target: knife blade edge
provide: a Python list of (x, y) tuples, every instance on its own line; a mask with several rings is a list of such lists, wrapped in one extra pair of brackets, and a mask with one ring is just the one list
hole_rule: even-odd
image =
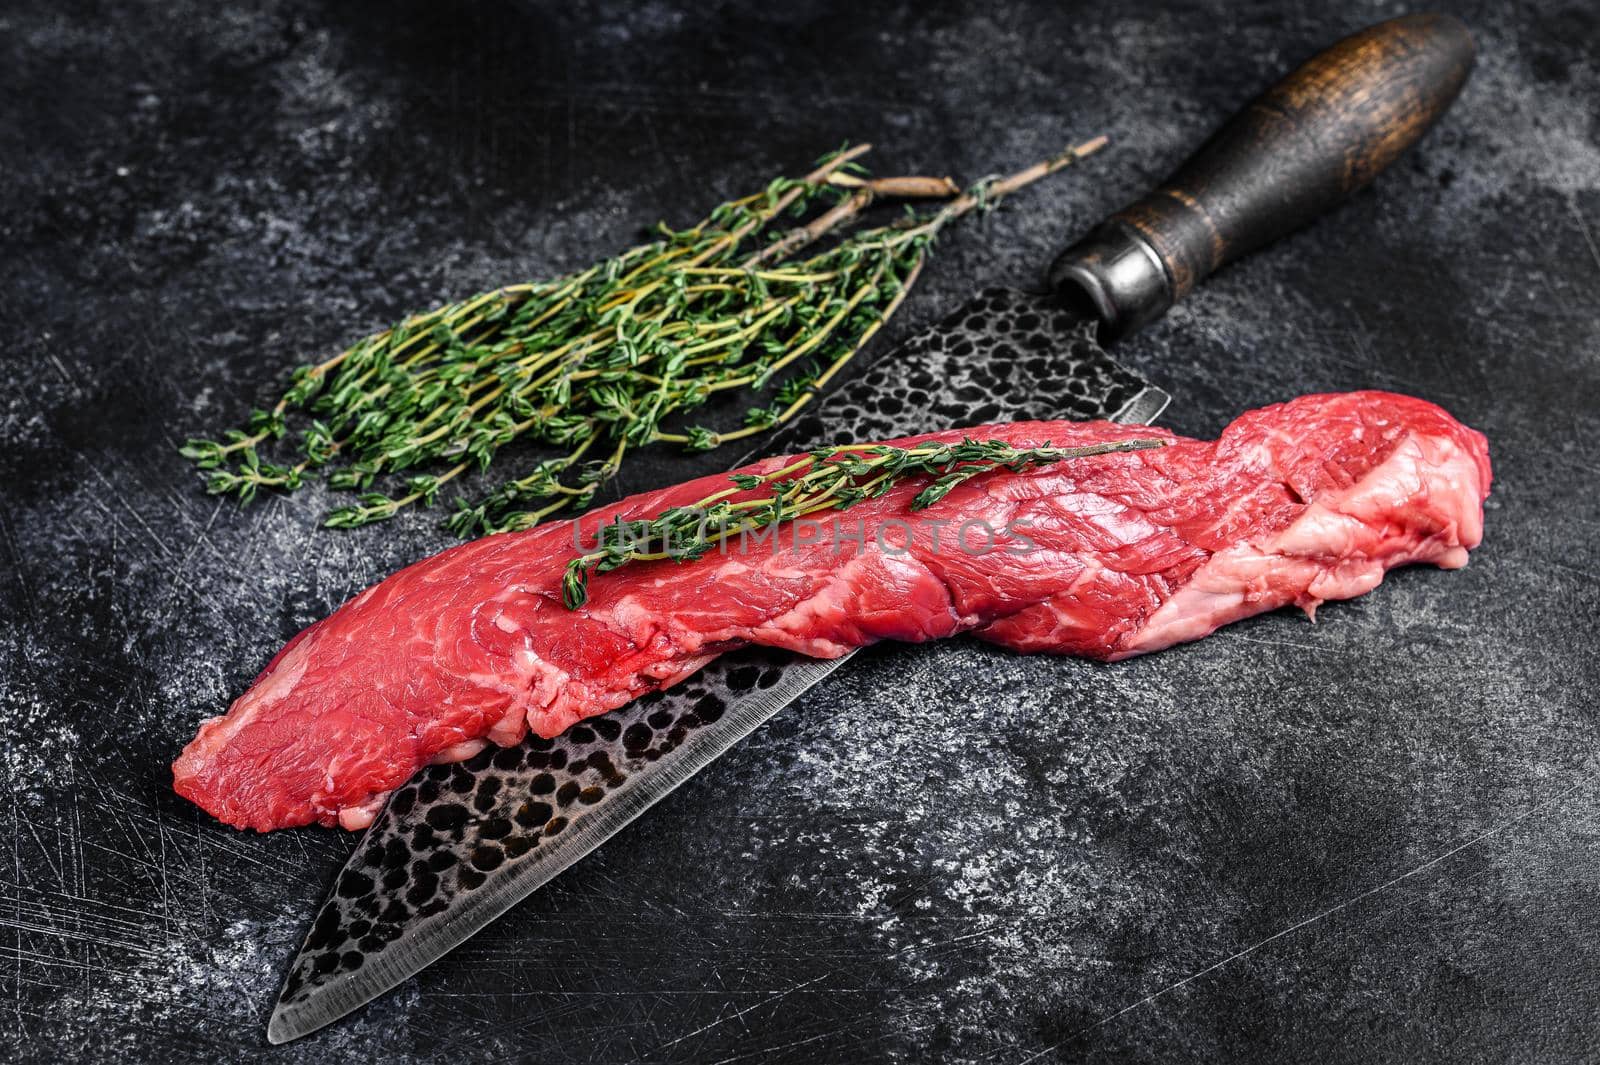
[[(467, 939), (601, 845), (816, 684), (843, 665), (853, 652), (834, 659), (803, 658), (786, 668), (782, 686), (752, 691), (733, 704), (715, 726), (695, 731), (670, 760), (656, 763), (657, 772), (635, 776), (641, 783), (583, 815), (581, 830), (559, 838), (535, 860), (518, 865), (516, 874), (491, 880), (443, 913), (420, 920), (412, 926), (417, 936), (372, 956), (368, 963), (317, 987), (316, 997), (304, 1003), (285, 1003), (282, 996), (268, 1023), (268, 1042), (286, 1043), (336, 1020), (396, 986)], [(355, 851), (359, 855), (382, 829), (376, 821)]]

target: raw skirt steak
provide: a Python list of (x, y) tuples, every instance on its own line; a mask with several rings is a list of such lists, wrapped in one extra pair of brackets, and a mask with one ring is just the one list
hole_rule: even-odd
[[(895, 441), (1001, 439), (1020, 446), (1071, 445), (1155, 435), (1172, 441), (1161, 449), (1099, 456), (975, 478), (926, 511), (909, 509), (920, 483), (908, 483), (803, 529), (796, 523), (689, 563), (635, 563), (591, 580), (587, 605), (570, 612), (560, 593), (564, 566), (603, 521), (651, 517), (729, 486), (724, 474), (634, 496), (578, 519), (464, 544), (406, 568), (362, 593), (291, 640), (224, 716), (207, 721), (173, 766), (176, 790), (230, 825), (265, 830), (314, 823), (363, 828), (386, 795), (425, 763), (468, 757), (490, 742), (509, 746), (531, 730), (544, 737), (684, 678), (722, 652), (752, 642), (830, 658), (879, 639), (930, 640), (967, 632), (1010, 648), (1114, 660), (1193, 640), (1239, 618), (1294, 604), (1310, 614), (1321, 602), (1367, 593), (1396, 565), (1423, 562), (1456, 569), (1479, 542), (1490, 471), (1485, 439), (1430, 403), (1385, 392), (1309, 396), (1242, 415), (1213, 442), (1178, 438), (1163, 430), (1107, 423), (1031, 422), (958, 429)], [(746, 468), (768, 472), (789, 460), (777, 457)]]

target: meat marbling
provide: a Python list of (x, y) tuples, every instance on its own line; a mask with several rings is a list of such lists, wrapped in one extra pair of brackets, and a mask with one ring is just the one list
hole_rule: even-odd
[[(690, 563), (638, 563), (592, 580), (587, 605), (571, 612), (562, 604), (561, 576), (575, 544), (615, 517), (649, 517), (728, 486), (724, 474), (629, 498), (578, 519), (463, 544), (399, 571), (290, 640), (225, 716), (208, 720), (173, 765), (175, 789), (230, 825), (264, 830), (314, 823), (363, 828), (386, 795), (425, 763), (469, 757), (486, 743), (514, 744), (530, 729), (545, 737), (687, 676), (724, 651), (752, 642), (828, 658), (881, 639), (929, 640), (965, 632), (1025, 652), (1050, 651), (1112, 661), (1198, 638), (1235, 619), (1289, 605), (1305, 609), (1372, 590), (1391, 566), (1422, 562), (1460, 568), (1480, 539), (1490, 471), (1485, 439), (1430, 403), (1386, 392), (1312, 395), (1242, 415), (1213, 442), (1179, 438), (1163, 430), (1104, 423), (1030, 422), (951, 430), (902, 440), (1002, 439), (1018, 445), (1074, 445), (1153, 434), (1171, 442), (1161, 449), (1101, 456), (972, 480), (926, 511), (911, 511), (916, 482), (838, 514), (838, 527), (777, 535)], [(787, 461), (776, 457), (746, 468), (765, 473)]]

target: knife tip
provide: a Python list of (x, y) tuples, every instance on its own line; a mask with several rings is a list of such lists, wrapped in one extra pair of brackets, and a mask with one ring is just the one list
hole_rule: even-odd
[(281, 1014), (275, 1011), (267, 1024), (266, 1036), (268, 1043), (274, 1045), (280, 1045), (292, 1041), (298, 1034)]
[(311, 1033), (323, 1024), (303, 1024), (295, 1017), (295, 1011), (285, 1009), (280, 1003), (274, 1010), (267, 1024), (266, 1037), (269, 1044), (280, 1045), (293, 1041)]

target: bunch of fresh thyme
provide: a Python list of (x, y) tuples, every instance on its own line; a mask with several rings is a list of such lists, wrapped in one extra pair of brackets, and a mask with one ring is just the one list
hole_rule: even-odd
[[(813, 451), (765, 475), (734, 474), (729, 487), (686, 506), (670, 508), (650, 519), (617, 520), (599, 527), (594, 548), (569, 561), (563, 577), (563, 600), (570, 610), (587, 602), (589, 575), (607, 573), (631, 562), (670, 559), (681, 562), (696, 560), (732, 538), (822, 511), (842, 511), (861, 501), (882, 496), (899, 483), (918, 475), (932, 478), (911, 501), (913, 512), (932, 506), (963, 482), (1002, 468), (1013, 471), (1075, 458), (1162, 447), (1166, 441), (1155, 438), (1136, 438), (1083, 446), (1018, 448), (1001, 440), (965, 440), (952, 444), (929, 442), (902, 448), (878, 444), (837, 446)], [(744, 495), (770, 485), (770, 493)]]
[[(293, 491), (318, 472), (335, 488), (358, 492), (356, 502), (332, 511), (328, 526), (352, 527), (387, 518), (415, 502), (431, 506), (444, 486), (474, 467), (486, 468), (501, 447), (523, 438), (561, 452), (475, 501), (460, 500), (448, 526), (462, 536), (530, 527), (557, 510), (584, 508), (630, 449), (659, 441), (705, 450), (791, 419), (844, 366), (896, 310), (915, 281), (932, 241), (947, 224), (1102, 147), (1098, 137), (1005, 179), (987, 180), (962, 193), (946, 178), (865, 178), (852, 161), (868, 150), (864, 144), (835, 153), (802, 179), (777, 178), (759, 193), (724, 203), (699, 224), (680, 231), (660, 226), (658, 239), (556, 280), (512, 285), (410, 317), (322, 362), (296, 369), (282, 398), (218, 440), (189, 440), (181, 452), (208, 473), (207, 489), (249, 501), (262, 489)], [(824, 250), (803, 258), (802, 249), (849, 223), (881, 196), (951, 197), (935, 210), (842, 237)], [(665, 420), (696, 408), (721, 391), (770, 387), (770, 401), (748, 410), (742, 427), (719, 431), (696, 425), (668, 427)], [(261, 453), (287, 436), (293, 414), (303, 412), (294, 454), (279, 463)], [(373, 489), (379, 476), (402, 486), (393, 496)], [(783, 217), (815, 215), (795, 229), (779, 225)]]

